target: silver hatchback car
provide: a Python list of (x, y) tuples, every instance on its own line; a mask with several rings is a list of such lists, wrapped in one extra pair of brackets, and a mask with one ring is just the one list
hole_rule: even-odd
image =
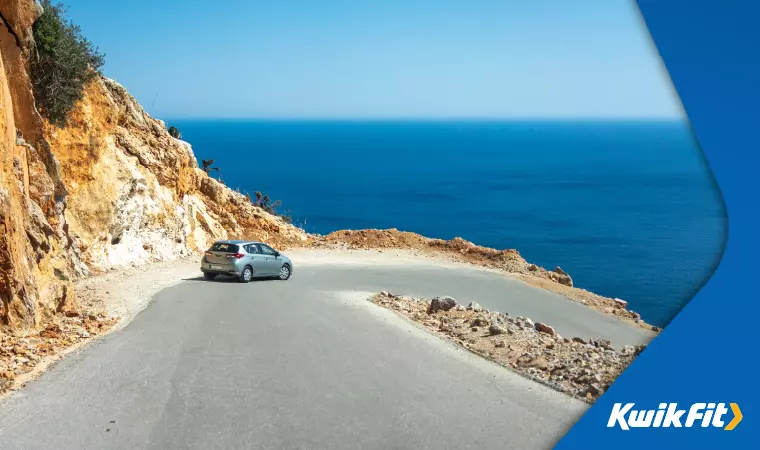
[(213, 280), (219, 275), (227, 275), (237, 277), (240, 282), (246, 283), (257, 277), (276, 277), (283, 281), (289, 279), (293, 270), (292, 263), (289, 258), (264, 243), (254, 241), (234, 240), (223, 240), (215, 242), (206, 252), (201, 262), (201, 270), (207, 280)]

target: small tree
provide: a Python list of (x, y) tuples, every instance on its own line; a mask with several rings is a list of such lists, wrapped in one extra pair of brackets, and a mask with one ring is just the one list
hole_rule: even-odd
[(214, 161), (215, 160), (212, 159), (208, 160), (202, 160), (202, 169), (206, 174), (210, 174), (211, 171), (219, 171), (219, 169), (215, 167), (212, 167)]
[(30, 65), (32, 82), (37, 106), (42, 115), (55, 125), (62, 127), (67, 124), (69, 115), (78, 101), (82, 99), (87, 85), (99, 75), (99, 71), (105, 61), (105, 55), (99, 52), (95, 46), (81, 34), (81, 29), (65, 18), (66, 10), (62, 4), (54, 4), (49, 0), (41, 0), (44, 12), (32, 27), (38, 53), (32, 60)]
[(171, 137), (178, 139), (182, 139), (182, 135), (180, 131), (174, 126), (170, 126), (168, 129), (168, 133), (169, 133)]
[(246, 196), (252, 204), (263, 209), (271, 214), (281, 216), (279, 217), (288, 218), (288, 216), (277, 213), (277, 209), (281, 206), (282, 202), (280, 200), (272, 201), (271, 200), (268, 195), (264, 195), (259, 191), (255, 191), (255, 200), (250, 197), (247, 193)]

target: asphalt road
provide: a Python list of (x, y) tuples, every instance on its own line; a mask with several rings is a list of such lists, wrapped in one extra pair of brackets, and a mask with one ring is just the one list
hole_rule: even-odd
[(156, 449), (307, 448), (311, 449), (548, 448), (582, 415), (587, 406), (459, 349), (402, 320), (390, 312), (358, 299), (361, 292), (386, 290), (411, 295), (451, 295), (463, 301), (475, 300), (490, 308), (551, 323), (562, 335), (605, 336), (618, 343), (641, 342), (646, 334), (553, 294), (529, 287), (499, 275), (475, 270), (434, 268), (350, 268), (311, 266), (298, 268), (290, 281), (259, 281), (247, 285), (191, 279), (163, 291), (129, 326), (74, 353), (26, 388), (0, 403), (0, 448), (5, 449)]

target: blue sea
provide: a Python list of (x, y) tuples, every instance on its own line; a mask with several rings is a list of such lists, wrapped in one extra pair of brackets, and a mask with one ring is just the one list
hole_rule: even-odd
[(650, 323), (664, 326), (690, 299), (711, 274), (719, 260), (726, 237), (726, 219), (723, 201), (687, 123), (676, 121), (312, 121), (170, 120), (193, 146), (198, 159), (214, 159), (223, 182), (244, 192), (260, 191), (283, 202), (283, 210), (291, 210), (294, 221), (321, 235), (339, 229), (396, 228), (446, 240), (458, 236), (487, 247), (518, 249), (527, 260), (551, 269), (558, 265), (571, 274), (576, 285), (606, 296), (623, 298)]

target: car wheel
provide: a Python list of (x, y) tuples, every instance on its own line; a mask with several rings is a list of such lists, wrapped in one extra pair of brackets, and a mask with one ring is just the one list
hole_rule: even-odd
[(216, 274), (206, 272), (205, 274), (204, 272), (204, 278), (209, 281), (213, 281), (216, 277)]
[(240, 282), (245, 283), (247, 283), (251, 281), (253, 277), (253, 271), (251, 267), (250, 266), (246, 266), (241, 274), (239, 278)]
[(279, 274), (279, 279), (285, 281), (283, 280), (288, 280), (291, 274), (291, 270), (289, 266), (286, 264), (281, 267)]

